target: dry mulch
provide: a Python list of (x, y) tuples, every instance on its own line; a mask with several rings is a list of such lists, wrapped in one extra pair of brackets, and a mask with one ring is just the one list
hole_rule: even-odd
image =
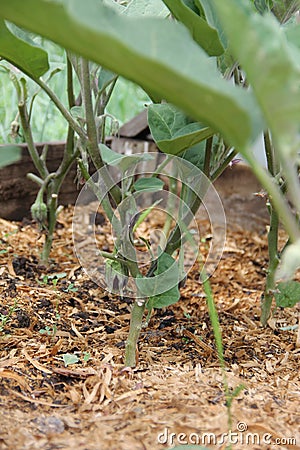
[[(224, 449), (226, 445), (221, 443), (222, 433), (228, 432), (228, 419), (223, 382), (203, 290), (197, 279), (196, 266), (190, 273), (180, 301), (175, 305), (155, 312), (148, 327), (143, 329), (139, 343), (138, 366), (134, 370), (123, 367), (124, 346), (129, 327), (131, 300), (117, 298), (104, 292), (85, 275), (73, 253), (71, 220), (73, 208), (68, 208), (60, 215), (49, 269), (41, 267), (38, 259), (43, 237), (32, 222), (14, 223), (0, 219), (0, 327), (0, 450), (101, 449), (166, 449), (190, 439), (193, 444), (207, 433), (213, 433), (216, 440), (207, 447)], [(300, 408), (299, 349), (297, 342), (298, 309), (274, 310), (268, 328), (259, 327), (260, 302), (267, 262), (266, 228), (261, 226), (255, 231), (229, 228), (223, 257), (211, 280), (223, 333), (227, 380), (232, 393), (240, 384), (244, 386), (232, 403), (232, 431), (240, 430), (233, 449), (300, 449)], [(261, 442), (245, 441), (247, 436), (260, 436)], [(78, 358), (73, 365), (64, 359), (69, 354)], [(51, 274), (64, 274), (53, 284)], [(107, 230), (103, 223), (100, 228), (104, 237)]]

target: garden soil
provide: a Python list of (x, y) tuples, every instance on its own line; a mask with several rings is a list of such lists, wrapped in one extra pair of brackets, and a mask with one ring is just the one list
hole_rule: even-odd
[[(107, 294), (85, 275), (73, 252), (72, 235), (72, 207), (66, 209), (60, 214), (49, 268), (41, 267), (38, 260), (43, 238), (35, 224), (25, 219), (22, 223), (0, 219), (0, 319), (0, 450), (78, 450), (152, 450), (167, 449), (175, 445), (198, 444), (211, 448), (226, 449), (226, 434), (229, 428), (224, 382), (202, 286), (198, 281), (198, 267), (193, 267), (181, 292), (181, 299), (177, 304), (155, 312), (147, 328), (142, 329), (137, 352), (138, 364), (135, 369), (125, 368), (123, 361), (125, 343), (129, 327), (131, 300)], [(274, 309), (267, 328), (260, 327), (260, 305), (267, 265), (267, 226), (261, 222), (254, 227), (246, 218), (248, 228), (229, 225), (223, 256), (211, 280), (223, 335), (226, 380), (232, 396), (232, 449), (300, 449), (300, 410), (299, 343), (297, 339), (297, 327), (300, 312), (296, 309)], [(99, 239), (106, 239), (111, 230), (104, 220), (99, 220)], [(212, 232), (208, 224), (202, 223), (204, 250)], [(60, 274), (55, 285), (52, 281), (52, 274)]]

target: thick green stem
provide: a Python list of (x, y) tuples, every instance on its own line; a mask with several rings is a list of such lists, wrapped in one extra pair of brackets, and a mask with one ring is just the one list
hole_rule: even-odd
[(268, 241), (269, 263), (268, 271), (266, 279), (265, 289), (264, 294), (262, 299), (261, 310), (261, 324), (265, 327), (269, 318), (274, 294), (276, 282), (275, 284), (275, 273), (279, 262), (278, 257), (278, 237), (279, 219), (277, 213), (271, 205), (270, 226), (268, 234)]
[[(261, 325), (265, 327), (269, 318), (273, 299), (276, 282), (275, 281), (275, 274), (278, 263), (278, 241), (279, 219), (277, 211), (274, 208), (273, 204), (270, 202), (269, 208), (270, 216), (270, 227), (268, 233), (268, 249), (269, 257), (268, 270), (264, 293), (262, 297), (261, 310)], [(279, 165), (277, 162), (269, 131), (264, 132), (264, 144), (268, 170), (273, 177), (276, 177), (279, 171)]]
[(49, 189), (47, 195), (48, 218), (48, 224), (47, 231), (41, 257), (41, 262), (46, 265), (48, 265), (49, 259), (53, 241), (53, 236), (57, 219), (56, 215), (57, 207), (57, 195), (53, 194), (51, 189)]
[[(165, 252), (171, 255), (172, 253), (180, 247), (181, 243), (181, 227), (178, 223), (170, 235), (165, 250)], [(202, 200), (198, 195), (194, 195), (193, 198), (193, 202), (191, 206), (190, 207), (190, 211), (186, 214), (187, 215), (180, 220), (187, 225), (186, 221), (187, 222), (193, 218), (193, 215), (195, 215), (200, 206), (202, 202)]]
[(97, 170), (102, 169), (101, 175), (106, 185), (107, 186), (111, 186), (110, 192), (115, 203), (118, 204), (121, 200), (121, 194), (117, 185), (112, 182), (109, 172), (105, 170), (104, 164), (102, 160), (98, 145), (98, 135), (93, 108), (89, 66), (89, 62), (82, 57), (81, 66), (81, 79), (83, 102), (85, 110), (85, 115), (87, 126), (87, 135), (88, 139), (86, 144), (90, 156)]
[(137, 344), (140, 334), (142, 327), (142, 323), (145, 307), (145, 303), (135, 301), (132, 308), (131, 314), (130, 327), (128, 337), (126, 342), (125, 351), (125, 367), (135, 367), (137, 363), (136, 358)]
[(97, 170), (101, 169), (104, 165), (101, 156), (98, 145), (97, 136), (97, 129), (93, 110), (91, 86), (90, 77), (89, 62), (83, 58), (81, 60), (81, 79), (82, 87), (83, 103), (85, 111), (85, 117), (87, 125), (88, 147), (89, 153)]

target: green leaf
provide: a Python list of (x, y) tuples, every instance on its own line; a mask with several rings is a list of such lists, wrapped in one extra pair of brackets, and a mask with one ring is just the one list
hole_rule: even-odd
[(250, 144), (262, 130), (263, 123), (259, 109), (251, 91), (233, 86), (231, 82), (224, 80), (218, 72), (214, 59), (209, 57), (193, 40), (189, 32), (183, 25), (158, 18), (147, 17), (135, 18), (116, 13), (113, 9), (93, 0), (66, 0), (62, 2), (52, 2), (45, 0), (0, 0), (0, 15), (20, 26), (40, 34), (73, 51), (137, 83), (149, 93), (166, 100), (182, 109), (196, 121), (203, 122), (221, 133), (229, 144), (239, 148)]
[(62, 355), (62, 359), (66, 368), (68, 366), (74, 364), (75, 364), (79, 362), (79, 358), (74, 354), (67, 353)]
[(148, 121), (150, 130), (153, 138), (160, 150), (166, 153), (177, 155), (188, 149), (201, 141), (206, 139), (215, 133), (212, 129), (195, 122), (185, 114), (172, 105), (166, 104), (153, 104), (148, 107)]
[(293, 14), (299, 10), (300, 6), (299, 0), (278, 0), (270, 1), (272, 0), (267, 0), (269, 4), (270, 2), (270, 8), (272, 5), (272, 12), (276, 17), (279, 21), (281, 23), (283, 23), (290, 19)]
[(291, 24), (287, 26), (285, 26), (283, 30), (289, 43), (292, 44), (299, 49), (300, 49), (300, 28), (298, 23), (294, 24)]
[(202, 142), (198, 144), (185, 151), (181, 156), (184, 159), (188, 161), (197, 167), (198, 169), (203, 170), (205, 157), (205, 142)]
[(206, 20), (207, 22), (210, 26), (218, 31), (218, 35), (221, 43), (224, 49), (227, 48), (227, 39), (220, 21), (215, 7), (211, 0), (195, 0), (195, 4), (197, 5), (199, 9), (203, 8), (205, 15)]
[(136, 165), (138, 162), (142, 161), (153, 160), (153, 155), (145, 153), (139, 156), (135, 155), (125, 156), (119, 153), (114, 151), (104, 144), (99, 144), (101, 155), (103, 162), (109, 165), (116, 166), (123, 172), (127, 171), (131, 167)]
[(247, 79), (251, 85), (265, 118), (267, 125), (271, 131), (276, 143), (283, 145), (287, 152), (297, 152), (296, 145), (299, 140), (300, 108), (300, 90), (299, 86), (300, 72), (300, 52), (295, 47), (290, 45), (278, 22), (271, 13), (262, 16), (257, 12), (253, 12), (251, 3), (238, 0), (213, 0), (229, 40), (232, 52), (238, 60), (246, 73)]
[(148, 178), (140, 178), (135, 182), (133, 186), (136, 192), (137, 191), (146, 191), (151, 192), (151, 191), (155, 192), (159, 190), (162, 190), (164, 186), (164, 182), (158, 178), (150, 177)]
[(83, 106), (73, 106), (70, 111), (73, 117), (77, 119), (85, 120), (85, 114)]
[(0, 168), (7, 166), (16, 162), (20, 160), (22, 151), (21, 152), (21, 147), (16, 146), (12, 145), (1, 145), (0, 148)]
[(83, 358), (84, 362), (88, 362), (91, 358), (91, 356), (90, 352), (85, 351), (83, 354)]
[(0, 19), (0, 56), (8, 61), (28, 75), (32, 77), (38, 78), (44, 74), (49, 68), (48, 57), (46, 52), (34, 45), (28, 43), (20, 39), (9, 31), (4, 21)]
[(49, 280), (50, 279), (61, 279), (67, 277), (67, 273), (63, 272), (59, 273), (54, 273), (50, 275), (47, 276)]
[(114, 151), (104, 144), (99, 144), (101, 155), (103, 162), (109, 165), (117, 165), (124, 157), (125, 159), (124, 155), (121, 154)]
[(116, 10), (117, 12), (122, 13), (123, 13), (126, 8), (125, 6), (121, 4), (114, 0), (102, 0), (105, 5)]
[(158, 199), (160, 200), (155, 201), (151, 206), (144, 210), (142, 211), (144, 212), (139, 213), (136, 221), (132, 229), (133, 234), (138, 228), (141, 224), (148, 216), (156, 206), (160, 203), (161, 203), (162, 199)]
[(272, 6), (272, 0), (254, 0), (254, 5), (257, 10), (260, 14), (263, 14), (270, 11)]
[(279, 292), (275, 292), (274, 297), (275, 295), (276, 305), (279, 307), (283, 307), (283, 308), (296, 306), (295, 305), (299, 302), (300, 302), (300, 283), (296, 281), (290, 280), (292, 281), (278, 283), (277, 288)]
[(177, 286), (174, 286), (174, 287), (167, 291), (162, 293), (155, 296), (150, 297), (147, 303), (147, 309), (159, 308), (163, 308), (171, 305), (177, 302), (180, 298), (180, 294), (179, 290)]
[(134, 17), (148, 16), (157, 17), (166, 17), (170, 14), (168, 8), (164, 4), (162, 0), (131, 0), (128, 6), (124, 8), (123, 13), (129, 16)]
[(100, 91), (104, 90), (117, 76), (115, 73), (108, 70), (104, 68), (101, 68), (100, 73), (98, 79), (98, 87)]
[(196, 14), (194, 10), (188, 7), (183, 0), (164, 0), (164, 2), (168, 7), (176, 19), (182, 22), (189, 30), (194, 40), (211, 56), (218, 56), (223, 53), (224, 49), (221, 43), (216, 29), (211, 27), (203, 18)]
[(287, 280), (291, 279), (294, 275), (296, 271), (300, 266), (300, 239), (288, 245), (285, 249), (282, 255), (280, 264), (276, 271), (276, 280)]
[(178, 264), (176, 260), (172, 257), (166, 253), (162, 253), (157, 260), (157, 267), (154, 273), (155, 276), (151, 277), (142, 277), (136, 279), (136, 283), (140, 293), (141, 294), (146, 297), (157, 297), (158, 304), (162, 294), (166, 294), (166, 303), (167, 301), (167, 297), (174, 299), (173, 303), (180, 298), (179, 297), (175, 301), (175, 296), (179, 295), (178, 284), (180, 280), (180, 276)]

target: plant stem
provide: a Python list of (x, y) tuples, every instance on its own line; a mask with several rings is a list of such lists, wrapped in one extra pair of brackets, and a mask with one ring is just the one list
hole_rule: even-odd
[(253, 172), (261, 184), (263, 188), (267, 191), (270, 197), (270, 200), (277, 212), (286, 230), (289, 235), (291, 242), (297, 241), (300, 237), (300, 232), (298, 224), (289, 207), (287, 202), (283, 196), (280, 189), (278, 185), (274, 179), (257, 161), (250, 151), (243, 153), (251, 167)]
[(111, 223), (113, 219), (113, 217), (115, 222), (116, 221), (116, 217), (114, 218), (114, 212), (110, 202), (107, 195), (106, 194), (103, 198), (99, 198), (99, 189), (92, 179), (83, 162), (80, 158), (77, 161), (82, 175), (85, 180), (90, 188), (101, 203), (102, 207)]
[(126, 342), (125, 351), (125, 367), (135, 367), (137, 363), (136, 358), (137, 343), (139, 338), (142, 327), (142, 323), (145, 307), (145, 303), (140, 304), (136, 300), (133, 305), (131, 313), (130, 326), (128, 337)]
[(121, 200), (121, 194), (119, 188), (111, 180), (109, 172), (105, 170), (105, 167), (99, 150), (97, 136), (98, 136), (93, 109), (91, 90), (91, 86), (89, 68), (89, 62), (83, 58), (81, 60), (81, 79), (83, 102), (85, 110), (85, 115), (87, 126), (87, 135), (88, 139), (86, 143), (86, 146), (94, 164), (97, 170), (102, 169), (101, 175), (107, 187), (111, 185), (110, 192), (116, 204), (118, 204)]
[[(270, 227), (268, 233), (268, 250), (269, 256), (268, 271), (265, 284), (265, 288), (261, 304), (261, 325), (265, 327), (269, 318), (274, 295), (275, 283), (275, 274), (278, 263), (278, 241), (279, 219), (278, 214), (271, 201), (269, 206), (270, 216)], [(279, 169), (277, 162), (269, 131), (264, 132), (264, 141), (268, 170), (273, 177), (276, 177)]]
[(71, 62), (68, 56), (68, 54), (66, 54), (67, 60), (67, 91), (69, 108), (71, 109), (75, 104), (74, 86), (73, 81), (73, 67)]
[(277, 165), (275, 161), (274, 149), (272, 144), (269, 130), (267, 130), (264, 134), (264, 143), (265, 151), (267, 162), (267, 166), (270, 173), (273, 177), (277, 175), (278, 171), (278, 169)]
[(226, 405), (228, 414), (228, 429), (232, 431), (232, 414), (231, 410), (233, 395), (230, 391), (226, 371), (226, 366), (224, 356), (224, 351), (222, 339), (222, 333), (218, 316), (218, 313), (215, 304), (209, 280), (202, 268), (200, 272), (202, 278), (204, 291), (206, 296), (206, 300), (209, 314), (210, 320), (213, 330), (214, 338), (216, 345), (218, 357), (221, 368), (226, 401)]
[(175, 207), (176, 191), (178, 186), (177, 185), (177, 179), (172, 177), (169, 177), (169, 191), (172, 195), (168, 197), (167, 214), (161, 236), (159, 245), (163, 249), (165, 245), (164, 240), (166, 238), (168, 238), (171, 228), (173, 218), (172, 215), (172, 211), (173, 211)]
[(94, 116), (92, 100), (91, 89), (89, 62), (85, 59), (81, 57), (81, 75), (82, 91), (83, 101), (85, 112), (85, 117), (87, 125), (87, 133), (88, 141), (87, 145), (90, 155), (95, 166), (97, 170), (101, 169), (104, 166), (99, 149), (97, 139), (97, 129)]
[(291, 158), (285, 157), (281, 159), (282, 170), (283, 174), (286, 181), (289, 197), (295, 208), (298, 214), (300, 214), (300, 189), (298, 173), (295, 164), (295, 159), (294, 162)]
[(52, 191), (50, 189), (50, 193), (48, 190), (47, 195), (48, 218), (48, 225), (42, 252), (41, 256), (41, 260), (42, 264), (48, 265), (48, 263), (53, 241), (53, 236), (55, 228), (57, 218), (56, 214), (57, 206), (57, 195), (52, 195)]
[(20, 118), (21, 122), (26, 143), (27, 143), (29, 153), (32, 160), (41, 177), (46, 178), (49, 174), (45, 162), (41, 160), (40, 156), (36, 148), (34, 143), (30, 125), (28, 115), (26, 104), (24, 100), (19, 102), (18, 106)]
[(261, 308), (261, 322), (262, 326), (266, 326), (268, 319), (269, 319), (272, 302), (274, 294), (275, 284), (275, 274), (277, 266), (279, 261), (278, 256), (278, 235), (279, 221), (277, 212), (274, 209), (272, 205), (270, 205), (271, 210), (270, 219), (270, 228), (268, 234), (268, 241), (269, 263), (268, 271), (266, 279), (265, 289), (262, 301)]
[(210, 166), (211, 156), (213, 144), (213, 136), (206, 140), (205, 155), (203, 170), (204, 174), (209, 178), (210, 174)]
[[(180, 246), (181, 238), (181, 234), (179, 225), (176, 225), (169, 238), (166, 248), (165, 252), (171, 254)], [(212, 173), (210, 177), (207, 176), (212, 183), (217, 179), (226, 168), (230, 162), (236, 154), (236, 150), (232, 150), (226, 157), (225, 159), (215, 172)], [(190, 208), (192, 214), (196, 214), (197, 211), (202, 203), (202, 199), (198, 195), (194, 194), (193, 198), (193, 202)], [(207, 162), (203, 164), (208, 166), (208, 157), (204, 156)], [(207, 152), (209, 152), (210, 146), (212, 143), (208, 145)], [(186, 216), (182, 220), (184, 223), (187, 218)]]
[[(224, 357), (224, 351), (222, 339), (222, 333), (219, 320), (218, 313), (216, 308), (212, 291), (209, 279), (202, 269), (200, 272), (203, 282), (203, 286), (206, 297), (207, 305), (211, 323), (213, 329), (214, 339), (216, 344), (218, 356), (219, 361), (222, 373), (226, 402), (228, 425), (228, 432), (232, 431), (232, 425), (233, 421), (232, 416), (232, 405), (233, 401), (237, 396), (245, 387), (243, 384), (238, 385), (233, 391), (229, 388), (228, 379), (226, 371), (226, 365)], [(231, 449), (233, 445), (229, 444), (229, 447), (225, 448)]]
[[(130, 325), (129, 332), (125, 347), (125, 360), (124, 362), (126, 367), (135, 367), (137, 363), (136, 356), (137, 345), (142, 326), (143, 315), (146, 305), (146, 299), (139, 298), (134, 301), (132, 308), (130, 320)], [(136, 262), (133, 257), (130, 261), (128, 258), (125, 262), (129, 268), (131, 275), (135, 278), (141, 275)]]
[(56, 95), (41, 78), (34, 78), (34, 80), (46, 93), (56, 106), (75, 132), (77, 133), (83, 143), (86, 143), (87, 139), (87, 137), (84, 131), (79, 124), (73, 117), (71, 114), (65, 107)]
[(233, 159), (236, 156), (237, 152), (236, 150), (232, 149), (225, 158), (219, 167), (211, 174), (210, 178), (212, 182), (213, 183), (224, 171)]

